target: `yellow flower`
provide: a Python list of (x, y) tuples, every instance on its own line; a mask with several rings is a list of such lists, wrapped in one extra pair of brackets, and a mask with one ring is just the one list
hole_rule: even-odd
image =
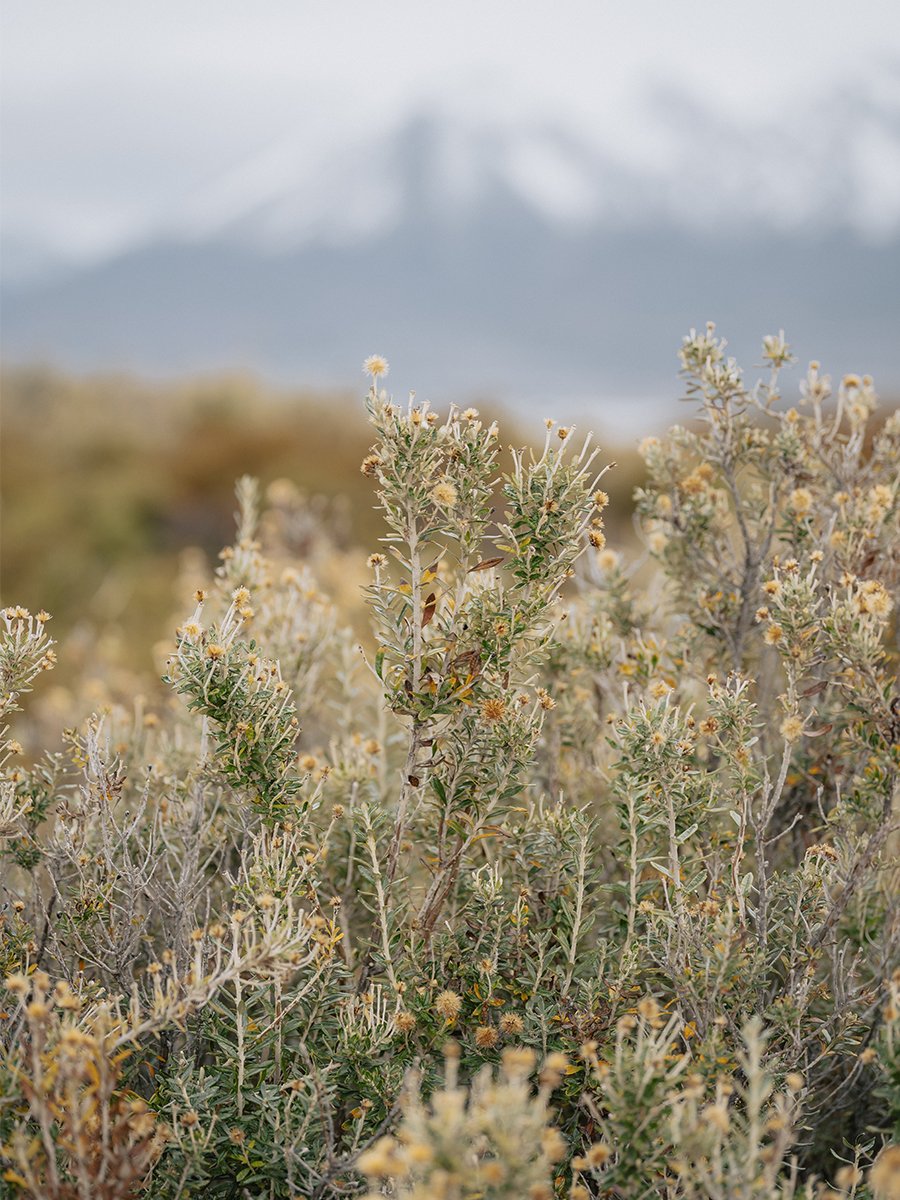
[(780, 729), (782, 735), (786, 741), (791, 742), (799, 740), (803, 733), (803, 722), (797, 715), (789, 715), (782, 723)]
[(4, 984), (7, 989), (15, 994), (24, 995), (28, 992), (30, 985), (27, 977), (23, 974), (11, 974), (5, 978)]
[(365, 359), (363, 366), (364, 373), (370, 375), (373, 379), (386, 375), (389, 370), (389, 363), (383, 356), (377, 355), (372, 355)]
[(653, 997), (648, 996), (641, 999), (637, 1006), (638, 1013), (647, 1021), (653, 1021), (657, 1019), (659, 1015), (659, 1005)]
[(443, 991), (437, 996), (434, 1006), (437, 1012), (449, 1023), (454, 1022), (459, 1015), (462, 1005), (461, 997), (454, 991), (448, 989)]
[(883, 484), (872, 487), (867, 495), (870, 503), (879, 507), (887, 509), (893, 504), (893, 493), (890, 487)]
[(506, 712), (506, 705), (504, 701), (498, 697), (492, 697), (483, 701), (481, 707), (481, 713), (483, 718), (490, 723), (494, 723), (502, 720)]
[(534, 1068), (536, 1057), (535, 1053), (532, 1049), (525, 1047), (509, 1047), (503, 1051), (502, 1058), (503, 1069), (508, 1078), (513, 1079), (529, 1075)]
[(798, 516), (805, 516), (811, 509), (813, 502), (812, 493), (806, 488), (801, 487), (794, 490), (789, 497), (789, 505)]
[(848, 1164), (836, 1171), (835, 1182), (839, 1187), (848, 1190), (863, 1181), (863, 1172), (855, 1165)]
[(399, 1145), (391, 1136), (385, 1136), (378, 1139), (373, 1146), (363, 1152), (358, 1158), (357, 1165), (360, 1170), (368, 1176), (378, 1178), (386, 1178), (400, 1173), (402, 1166), (398, 1156)]
[(475, 1042), (477, 1047), (481, 1049), (489, 1049), (495, 1047), (498, 1041), (498, 1034), (496, 1029), (492, 1026), (480, 1026), (476, 1029), (475, 1036)]
[(402, 1010), (394, 1016), (394, 1024), (396, 1029), (402, 1033), (410, 1033), (416, 1026), (416, 1019), (413, 1014), (404, 1010)]
[(566, 1156), (567, 1146), (559, 1130), (553, 1126), (545, 1130), (541, 1138), (541, 1147), (548, 1160), (553, 1163), (559, 1162)]
[(900, 1144), (894, 1143), (884, 1146), (874, 1163), (869, 1174), (869, 1184), (876, 1200), (900, 1200)]
[(432, 489), (430, 494), (433, 501), (440, 506), (446, 509), (452, 509), (456, 504), (458, 500), (458, 494), (455, 486), (450, 480), (440, 480)]
[(611, 1150), (609, 1146), (604, 1143), (594, 1143), (588, 1149), (584, 1157), (590, 1167), (598, 1167), (602, 1166), (607, 1162), (611, 1155)]
[(547, 1056), (543, 1065), (544, 1070), (550, 1072), (561, 1075), (567, 1071), (570, 1066), (569, 1058), (561, 1052), (557, 1051), (552, 1051)]
[(481, 1177), (484, 1183), (494, 1187), (498, 1186), (503, 1183), (506, 1177), (506, 1169), (501, 1161), (495, 1160), (489, 1160), (481, 1163)]
[(506, 1012), (501, 1015), (499, 1022), (500, 1028), (503, 1034), (509, 1036), (520, 1036), (524, 1029), (524, 1023), (518, 1014), (511, 1012)]
[(701, 1115), (709, 1124), (713, 1126), (721, 1133), (727, 1133), (730, 1128), (730, 1120), (726, 1105), (721, 1104), (713, 1104), (706, 1107)]

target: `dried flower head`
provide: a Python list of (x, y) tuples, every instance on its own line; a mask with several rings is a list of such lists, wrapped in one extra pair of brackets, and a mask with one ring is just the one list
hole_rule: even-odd
[(868, 1182), (873, 1194), (874, 1200), (900, 1200), (900, 1144), (888, 1144), (883, 1147), (869, 1171)]
[(433, 487), (430, 494), (433, 501), (439, 506), (445, 509), (451, 509), (455, 507), (458, 501), (458, 494), (455, 486), (449, 479), (441, 479)]
[(490, 723), (495, 723), (501, 721), (506, 714), (506, 705), (505, 701), (498, 697), (489, 697), (484, 700), (481, 705), (481, 713), (484, 720)]
[(462, 1005), (462, 999), (456, 992), (446, 989), (439, 994), (434, 1003), (435, 1011), (449, 1024), (455, 1023), (460, 1013)]
[(377, 355), (371, 355), (364, 360), (363, 365), (363, 372), (374, 379), (377, 379), (386, 375), (389, 370), (389, 363), (383, 356)]
[(507, 1036), (518, 1036), (522, 1034), (524, 1030), (524, 1024), (520, 1016), (516, 1013), (507, 1011), (501, 1014), (499, 1021), (499, 1026), (502, 1033)]

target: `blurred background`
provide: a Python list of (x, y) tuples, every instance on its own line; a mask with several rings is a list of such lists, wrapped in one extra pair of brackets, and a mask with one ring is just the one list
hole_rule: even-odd
[(888, 400), (900, 392), (900, 9), (886, 0), (757, 0), (753, 3), (653, 0), (457, 0), (446, 6), (411, 0), (190, 0), (10, 0), (2, 6), (2, 186), (0, 218), (3, 396), (3, 597), (56, 612), (59, 629), (113, 621), (142, 646), (167, 615), (182, 548), (195, 543), (210, 555), (229, 537), (232, 478), (244, 471), (290, 480), (320, 506), (349, 495), (353, 516), (342, 522), (344, 542), (369, 548), (379, 532), (357, 464), (368, 443), (361, 416), (362, 358), (385, 353), (395, 395), (471, 403), (507, 416), (506, 436), (524, 441), (543, 415), (592, 426), (622, 465), (611, 485), (625, 508), (637, 469), (629, 447), (680, 412), (676, 352), (684, 332), (713, 318), (746, 368), (757, 362), (762, 335), (784, 329), (802, 362), (816, 356), (830, 373), (870, 372)]

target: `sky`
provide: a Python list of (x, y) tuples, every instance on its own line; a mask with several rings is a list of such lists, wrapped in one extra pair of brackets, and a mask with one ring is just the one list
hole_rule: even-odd
[[(0, 87), (0, 216), (7, 241), (31, 242), (77, 261), (112, 252), (172, 222), (239, 162), (288, 138), (315, 157), (330, 145), (377, 139), (406, 115), (424, 107), (480, 117), (553, 119), (589, 137), (599, 130), (638, 165), (664, 152), (646, 108), (647, 96), (673, 88), (698, 99), (728, 122), (786, 128), (842, 87), (894, 88), (887, 100), (899, 113), (900, 6), (888, 0), (753, 0), (752, 4), (712, 0), (556, 0), (454, 0), (449, 4), (397, 0), (4, 0), (0, 13), (2, 83)], [(884, 188), (898, 190), (898, 163), (884, 159)], [(878, 73), (892, 67), (893, 81)]]

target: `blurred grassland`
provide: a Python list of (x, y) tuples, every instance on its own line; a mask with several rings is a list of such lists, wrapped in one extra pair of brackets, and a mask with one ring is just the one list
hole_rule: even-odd
[[(35, 368), (7, 370), (2, 373), (2, 415), (0, 583), (3, 601), (52, 612), (54, 636), (63, 643), (73, 631), (115, 631), (124, 663), (139, 671), (152, 670), (152, 648), (191, 607), (190, 592), (183, 593), (186, 549), (196, 546), (212, 567), (233, 536), (234, 482), (243, 473), (257, 476), (265, 488), (278, 479), (291, 480), (325, 516), (335, 551), (327, 563), (312, 564), (325, 590), (342, 592), (350, 620), (360, 584), (366, 581), (365, 559), (384, 532), (370, 481), (360, 473), (360, 463), (372, 443), (361, 394), (273, 391), (252, 378), (235, 375), (160, 384), (123, 375), (70, 376)], [(603, 445), (603, 461), (618, 461), (604, 481), (612, 500), (608, 525), (611, 545), (630, 534), (633, 489), (643, 472), (634, 448), (623, 450)], [(544, 440), (540, 418), (521, 419), (484, 404), (481, 415), (500, 420), (502, 443), (520, 445)]]

